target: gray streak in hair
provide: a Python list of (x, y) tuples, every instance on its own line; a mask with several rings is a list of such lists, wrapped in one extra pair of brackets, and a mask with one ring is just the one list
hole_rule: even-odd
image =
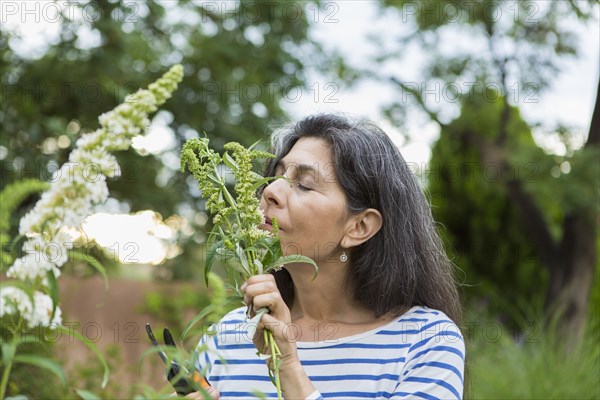
[[(453, 275), (453, 266), (447, 256), (442, 242), (437, 232), (429, 204), (416, 178), (391, 140), (377, 125), (365, 120), (354, 120), (338, 114), (318, 114), (280, 128), (272, 134), (272, 152), (278, 157), (268, 161), (265, 167), (265, 176), (273, 176), (277, 162), (287, 154), (298, 140), (303, 137), (321, 138), (330, 144), (336, 177), (346, 195), (348, 213), (358, 213), (367, 208), (375, 208), (383, 215), (383, 225), (379, 232), (366, 242), (355, 248), (349, 253), (349, 266), (348, 283), (355, 298), (379, 316), (391, 311), (400, 314), (416, 304), (444, 311), (457, 324), (461, 324), (461, 310), (458, 292)], [(276, 281), (286, 303), (291, 306), (293, 299), (293, 283), (288, 272), (283, 269), (275, 273)]]

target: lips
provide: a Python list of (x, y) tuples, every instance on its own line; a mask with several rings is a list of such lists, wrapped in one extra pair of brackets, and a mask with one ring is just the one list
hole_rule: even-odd
[[(272, 230), (272, 221), (271, 217), (265, 215), (265, 223), (264, 223), (259, 226), (262, 227), (268, 230)], [(280, 225), (279, 227), (279, 231), (283, 230)]]
[(259, 227), (259, 228), (264, 230), (271, 231), (273, 230), (273, 228), (271, 224), (267, 222), (260, 224)]

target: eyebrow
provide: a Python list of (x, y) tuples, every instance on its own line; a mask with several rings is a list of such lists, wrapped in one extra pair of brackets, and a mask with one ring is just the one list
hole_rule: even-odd
[[(308, 172), (313, 172), (317, 178), (317, 182), (323, 182), (324, 178), (319, 171), (319, 169), (307, 164), (301, 164), (293, 162), (292, 164), (296, 169), (299, 175)], [(277, 160), (276, 167), (283, 167), (286, 171), (286, 163), (283, 159)]]

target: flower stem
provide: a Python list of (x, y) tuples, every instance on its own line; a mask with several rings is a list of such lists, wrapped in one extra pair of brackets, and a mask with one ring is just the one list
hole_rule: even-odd
[[(268, 368), (269, 376), (272, 382), (275, 386), (277, 391), (278, 399), (281, 400), (283, 399), (281, 391), (281, 385), (279, 377), (279, 357), (281, 354), (280, 350), (274, 338), (272, 331), (265, 329), (263, 331), (263, 339), (265, 343), (265, 348), (263, 352), (265, 355), (270, 349), (270, 361), (273, 367), (273, 369)], [(260, 308), (257, 312), (254, 318), (261, 319), (263, 315), (268, 312), (268, 308)]]
[(267, 338), (270, 343), (271, 353), (271, 361), (273, 365), (274, 370), (276, 387), (278, 399), (283, 399), (281, 392), (281, 385), (279, 377), (279, 367), (278, 358), (280, 352), (278, 347), (274, 339), (273, 335), (271, 331), (267, 331)]
[(0, 399), (4, 399), (7, 387), (8, 382), (8, 378), (12, 367), (12, 357), (8, 362), (6, 366), (2, 375), (2, 379), (0, 385)]

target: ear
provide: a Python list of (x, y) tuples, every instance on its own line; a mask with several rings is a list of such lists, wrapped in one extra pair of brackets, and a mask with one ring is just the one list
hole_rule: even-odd
[(343, 248), (347, 248), (357, 246), (367, 241), (379, 231), (382, 225), (383, 221), (381, 214), (377, 209), (370, 208), (350, 217), (346, 232), (340, 243)]

